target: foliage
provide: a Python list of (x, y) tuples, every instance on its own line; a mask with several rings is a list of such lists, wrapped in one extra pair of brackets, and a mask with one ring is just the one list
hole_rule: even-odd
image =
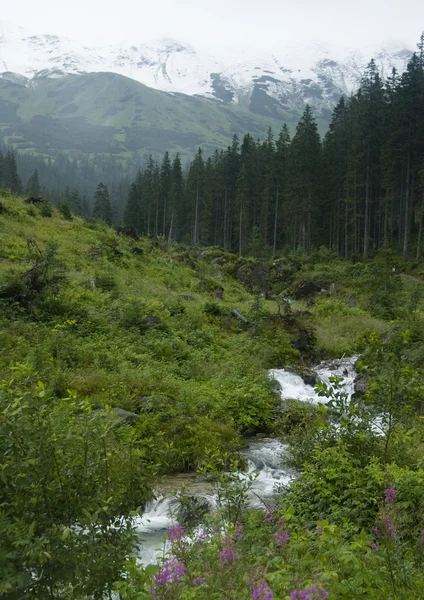
[(1, 558), (0, 564), (1, 580), (0, 593), (7, 598), (29, 598), (74, 597), (74, 590), (78, 589), (78, 597), (101, 598), (123, 572), (123, 565), (136, 540), (131, 525), (130, 511), (142, 505), (150, 496), (150, 473), (141, 449), (135, 447), (134, 432), (127, 428), (117, 427), (113, 413), (95, 411), (88, 401), (78, 399), (75, 395), (59, 400), (54, 398), (41, 381), (34, 386), (23, 386), (18, 382), (23, 374), (29, 382), (33, 375), (29, 364), (20, 364), (14, 370), (16, 377), (0, 387), (0, 444), (2, 457), (0, 502)]

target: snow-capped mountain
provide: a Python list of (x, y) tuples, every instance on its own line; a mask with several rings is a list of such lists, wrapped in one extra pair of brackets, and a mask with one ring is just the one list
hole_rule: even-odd
[(73, 40), (48, 34), (35, 35), (19, 27), (0, 23), (0, 72), (12, 72), (35, 79), (41, 75), (59, 76), (63, 74), (89, 72), (112, 72), (126, 76), (158, 90), (217, 98), (225, 103), (238, 103), (256, 113), (279, 118), (282, 113), (298, 113), (301, 106), (307, 102), (324, 118), (342, 95), (348, 95), (355, 90), (370, 59), (374, 57), (383, 76), (389, 74), (394, 66), (400, 73), (404, 70), (413, 51), (401, 46), (379, 49), (372, 48), (357, 50), (334, 48), (318, 42), (304, 46), (281, 47), (278, 51), (261, 56), (247, 57), (236, 52), (217, 57), (198, 51), (189, 45), (168, 39), (154, 42), (88, 47)]

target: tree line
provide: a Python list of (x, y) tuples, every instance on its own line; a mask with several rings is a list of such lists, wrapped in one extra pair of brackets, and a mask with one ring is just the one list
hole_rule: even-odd
[[(191, 163), (183, 166), (178, 153), (173, 159), (167, 151), (160, 161), (150, 155), (138, 172), (134, 161), (125, 167), (109, 157), (95, 157), (82, 163), (60, 154), (55, 160), (19, 154), (10, 149), (0, 150), (0, 183), (18, 193), (40, 194), (58, 205), (66, 205), (74, 213), (97, 218), (111, 224), (132, 226), (141, 234), (161, 236), (194, 245), (217, 245), (233, 253), (272, 256), (285, 249), (309, 252), (322, 245), (344, 257), (361, 254), (365, 257), (385, 244), (400, 249), (406, 257), (413, 252), (418, 258), (421, 253), (424, 212), (424, 33), (405, 71), (401, 75), (394, 69), (384, 82), (374, 60), (369, 63), (358, 91), (349, 98), (341, 98), (334, 110), (328, 132), (321, 140), (311, 108), (307, 105), (292, 137), (286, 124), (276, 136), (270, 129), (265, 140), (257, 140), (247, 133), (241, 141), (234, 135), (231, 145), (206, 158), (200, 147)], [(22, 185), (18, 170), (26, 184)]]
[(130, 187), (124, 218), (125, 224), (136, 228), (140, 233), (162, 235), (186, 243), (221, 246), (226, 250), (243, 254), (260, 254), (272, 256), (280, 249), (302, 250), (308, 254), (313, 248), (325, 246), (346, 257), (361, 254), (365, 257), (385, 244), (399, 247), (406, 257), (413, 247), (417, 257), (421, 253), (424, 206), (424, 34), (404, 73), (398, 74), (394, 68), (388, 80), (383, 81), (374, 60), (369, 63), (358, 91), (348, 99), (342, 98), (334, 110), (328, 132), (321, 141), (311, 108), (307, 105), (292, 138), (286, 124), (276, 138), (270, 129), (265, 141), (256, 140), (248, 134), (240, 142), (236, 135), (227, 150), (216, 150), (212, 157), (205, 158), (200, 148), (184, 176), (178, 154), (172, 162), (167, 152), (159, 165), (151, 156), (145, 169), (139, 173)]

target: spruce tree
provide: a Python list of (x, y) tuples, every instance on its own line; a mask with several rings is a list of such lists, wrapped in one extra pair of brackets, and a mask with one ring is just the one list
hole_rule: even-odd
[(26, 194), (32, 196), (40, 196), (41, 190), (41, 186), (39, 180), (38, 170), (36, 168), (28, 181), (26, 190)]
[(18, 195), (22, 193), (23, 190), (21, 181), (18, 172), (17, 168), (16, 155), (14, 150), (9, 150), (3, 160), (3, 180), (5, 187), (9, 188), (11, 192)]
[(101, 182), (97, 186), (94, 196), (94, 205), (93, 216), (97, 219), (103, 221), (109, 225), (113, 224), (112, 223), (112, 210), (107, 186)]

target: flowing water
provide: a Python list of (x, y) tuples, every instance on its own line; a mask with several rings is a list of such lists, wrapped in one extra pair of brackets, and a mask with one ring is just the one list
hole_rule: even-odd
[[(137, 519), (135, 523), (141, 544), (140, 551), (140, 558), (144, 564), (153, 563), (164, 551), (164, 535), (173, 522), (171, 514), (177, 507), (175, 492), (184, 488), (186, 494), (207, 501), (212, 511), (216, 504), (216, 499), (211, 483), (200, 479), (193, 475), (187, 473), (164, 477), (156, 486), (157, 498), (148, 505), (142, 518)], [(250, 439), (247, 446), (241, 453), (246, 458), (248, 469), (246, 476), (252, 475), (256, 476), (248, 493), (250, 507), (264, 508), (275, 492), (275, 487), (282, 484), (287, 485), (294, 478), (295, 474), (282, 466), (282, 460), (288, 451), (286, 445), (274, 438)], [(329, 401), (324, 397), (319, 397), (312, 386), (305, 383), (301, 377), (287, 370), (272, 370), (268, 373), (278, 384), (282, 399), (294, 398), (316, 404)], [(352, 357), (320, 363), (314, 370), (320, 381), (330, 384), (329, 378), (335, 374), (343, 379), (342, 385), (349, 398), (354, 394), (355, 364), (357, 357)]]

